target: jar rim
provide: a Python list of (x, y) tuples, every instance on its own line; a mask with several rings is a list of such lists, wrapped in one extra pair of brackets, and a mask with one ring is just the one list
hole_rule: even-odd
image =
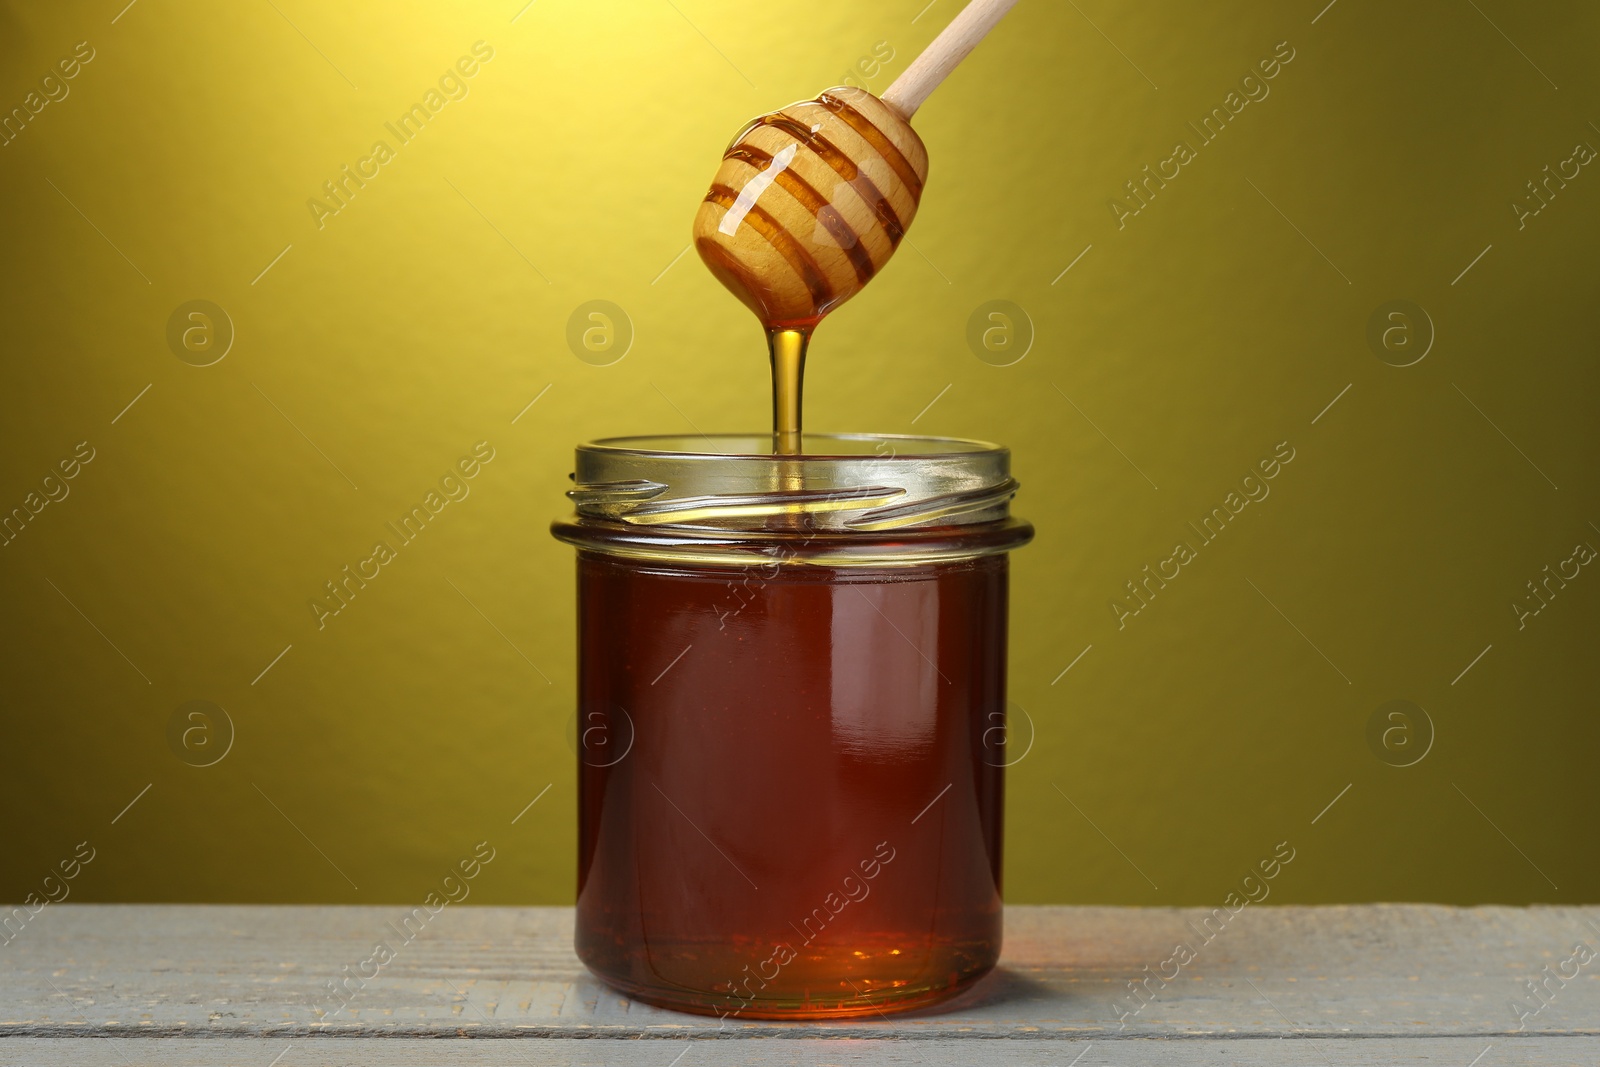
[[(1019, 487), (1009, 472), (1010, 451), (1003, 446), (960, 438), (901, 434), (806, 434), (807, 445), (825, 450), (792, 455), (772, 453), (769, 434), (667, 435), (613, 437), (577, 446), (570, 498), (576, 508), (577, 529), (594, 529), (596, 542), (606, 542), (610, 550), (683, 552), (684, 539), (704, 541), (720, 554), (734, 542), (810, 540), (824, 534), (863, 539), (850, 555), (877, 544), (881, 537), (948, 530), (1010, 527), (1009, 503)], [(921, 554), (911, 538), (870, 549), (871, 556)], [(627, 536), (602, 533), (632, 530)]]
[[(1005, 446), (981, 440), (934, 435), (871, 433), (807, 433), (803, 436), (807, 446), (817, 442), (849, 442), (872, 446), (885, 442), (908, 446), (906, 452), (892, 451), (886, 454), (874, 450), (852, 451), (806, 451), (794, 456), (776, 456), (770, 449), (771, 434), (732, 433), (657, 435), (630, 435), (602, 438), (579, 445), (578, 453), (615, 454), (691, 460), (702, 459), (715, 460), (742, 459), (770, 463), (777, 459), (807, 461), (856, 461), (867, 459), (889, 462), (985, 456), (1010, 453)], [(725, 450), (711, 450), (682, 447), (682, 443), (698, 442), (749, 442), (749, 447)], [(652, 442), (663, 447), (648, 447)]]

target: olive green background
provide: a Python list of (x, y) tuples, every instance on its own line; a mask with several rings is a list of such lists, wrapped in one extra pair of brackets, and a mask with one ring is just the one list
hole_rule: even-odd
[[(880, 92), (955, 13), (954, 0), (768, 5), (681, 0), (343, 4), (99, 1), (0, 5), (0, 106), (9, 111), (84, 39), (96, 56), (0, 155), (4, 245), (0, 510), (18, 506), (81, 440), (96, 456), (1, 554), (4, 839), (0, 897), (20, 900), (84, 839), (98, 851), (70, 888), (77, 900), (417, 902), (482, 839), (498, 851), (472, 888), (474, 902), (561, 903), (575, 888), (573, 588), (571, 550), (550, 540), (576, 441), (624, 433), (761, 429), (768, 406), (757, 323), (685, 250), (690, 222), (726, 141), (747, 118), (838, 83), (859, 58), (892, 53), (864, 82)], [(1037, 541), (1015, 556), (1010, 683), (1017, 716), (1007, 802), (1007, 895), (1012, 901), (1214, 905), (1282, 840), (1297, 856), (1272, 885), (1274, 901), (1593, 901), (1600, 898), (1594, 777), (1600, 575), (1588, 566), (1520, 629), (1513, 603), (1582, 541), (1600, 547), (1595, 408), (1600, 174), (1587, 165), (1519, 228), (1513, 200), (1600, 133), (1592, 6), (1475, 0), (1177, 4), (1025, 0), (915, 117), (933, 164), (916, 226), (881, 278), (820, 328), (808, 372), (810, 428), (961, 435), (1008, 443)], [(320, 630), (308, 604), (481, 440), (495, 452), (459, 500)], [(1295, 459), (1124, 628), (1110, 605), (1283, 441)], [(221, 362), (197, 368), (168, 348), (168, 317), (195, 298), (223, 307), (237, 336)], [(235, 736), (219, 763), (190, 767), (167, 740), (174, 709), (194, 699), (225, 707)], [(634, 334), (624, 359), (602, 367), (568, 350), (567, 318), (591, 299), (620, 306)], [(995, 367), (968, 347), (968, 318), (991, 299), (1022, 307), (1034, 336), (1020, 363)], [(480, 40), (494, 54), (409, 145), (385, 130)], [(1189, 130), (1282, 42), (1294, 57), (1209, 145)], [(306, 202), (383, 139), (396, 156), (320, 229)], [(1121, 229), (1109, 201), (1183, 138), (1197, 155)], [(1368, 342), (1369, 318), (1394, 299), (1421, 305), (1389, 340), (1421, 361), (1393, 367)], [(1397, 698), (1425, 708), (1434, 737), (1418, 720), (1372, 748), (1368, 719)], [(773, 829), (804, 812), (774, 805)]]

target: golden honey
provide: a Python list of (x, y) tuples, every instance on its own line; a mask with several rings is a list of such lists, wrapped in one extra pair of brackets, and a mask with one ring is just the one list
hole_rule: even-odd
[(805, 360), (811, 334), (827, 313), (862, 289), (889, 260), (915, 215), (927, 174), (927, 153), (919, 137), (893, 109), (863, 90), (840, 87), (753, 120), (732, 140), (694, 222), (694, 245), (711, 272), (757, 316), (767, 334), (774, 395), (773, 451), (785, 455), (802, 453), (802, 391)]

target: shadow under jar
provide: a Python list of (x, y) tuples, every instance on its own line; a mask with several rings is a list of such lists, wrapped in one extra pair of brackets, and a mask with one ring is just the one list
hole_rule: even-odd
[(573, 519), (553, 523), (554, 535), (578, 548), (578, 651), (579, 857), (576, 949), (600, 978), (638, 1000), (690, 1012), (756, 1018), (820, 1018), (911, 1008), (951, 996), (993, 968), (1000, 950), (1008, 551), (1029, 541), (1033, 528), (1010, 517), (1009, 452), (981, 442), (923, 437), (807, 434), (805, 456), (772, 456), (769, 437), (753, 436), (614, 438), (578, 448)]

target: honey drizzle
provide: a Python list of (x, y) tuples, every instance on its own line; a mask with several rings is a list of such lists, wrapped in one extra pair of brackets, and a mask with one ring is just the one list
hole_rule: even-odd
[[(760, 233), (802, 279), (811, 298), (813, 315), (803, 321), (779, 324), (760, 296), (760, 285), (712, 241), (701, 238), (696, 242), (704, 259), (721, 280), (763, 319), (767, 329), (773, 388), (773, 454), (802, 455), (802, 401), (804, 360), (812, 331), (838, 297), (815, 256), (758, 204), (750, 203), (742, 219)], [(861, 197), (884, 232), (892, 252), (904, 236), (904, 225), (887, 197), (850, 156), (811, 126), (779, 111), (754, 120), (734, 137), (723, 158), (736, 159), (762, 171), (772, 171), (774, 155), (744, 142), (752, 129), (770, 127), (793, 137), (812, 151)], [(838, 209), (801, 175), (785, 167), (776, 169), (772, 178), (812, 214), (845, 254), (860, 285), (864, 287), (878, 269), (860, 235)], [(919, 202), (923, 183), (902, 152), (869, 118), (839, 98), (825, 93), (816, 102), (846, 124), (884, 160), (908, 192), (914, 205)], [(740, 195), (726, 184), (714, 183), (704, 200), (732, 210)]]
[(770, 329), (768, 335), (773, 387), (773, 453), (781, 455), (799, 455), (803, 452), (801, 399), (805, 358), (811, 329)]
[[(817, 189), (790, 168), (777, 173), (776, 182), (802, 204), (819, 220), (850, 260), (857, 277), (863, 286), (872, 278), (875, 269), (870, 257), (856, 232), (835, 206), (827, 201)], [(763, 171), (774, 161), (772, 155), (754, 146), (741, 145), (729, 150), (725, 157), (738, 159)]]
[(859, 111), (837, 97), (824, 92), (816, 102), (840, 118), (866, 140), (881, 157), (886, 160), (910, 193), (914, 202), (919, 203), (922, 190), (922, 181), (898, 147), (869, 119)]
[(826, 138), (814, 132), (805, 124), (781, 113), (775, 113), (761, 117), (752, 125), (769, 126), (789, 134), (812, 150), (822, 159), (845, 181), (851, 184), (868, 203), (873, 205), (875, 215), (884, 227), (892, 246), (897, 246), (904, 233), (904, 227), (889, 201), (866, 174), (862, 173), (856, 162)]
[[(763, 208), (756, 204), (750, 206), (742, 222), (752, 225), (777, 250), (804, 281), (816, 307), (824, 308), (833, 301), (835, 294), (824, 273), (810, 253), (801, 245)], [(704, 200), (730, 208), (737, 202), (738, 193), (724, 185), (714, 183)]]

